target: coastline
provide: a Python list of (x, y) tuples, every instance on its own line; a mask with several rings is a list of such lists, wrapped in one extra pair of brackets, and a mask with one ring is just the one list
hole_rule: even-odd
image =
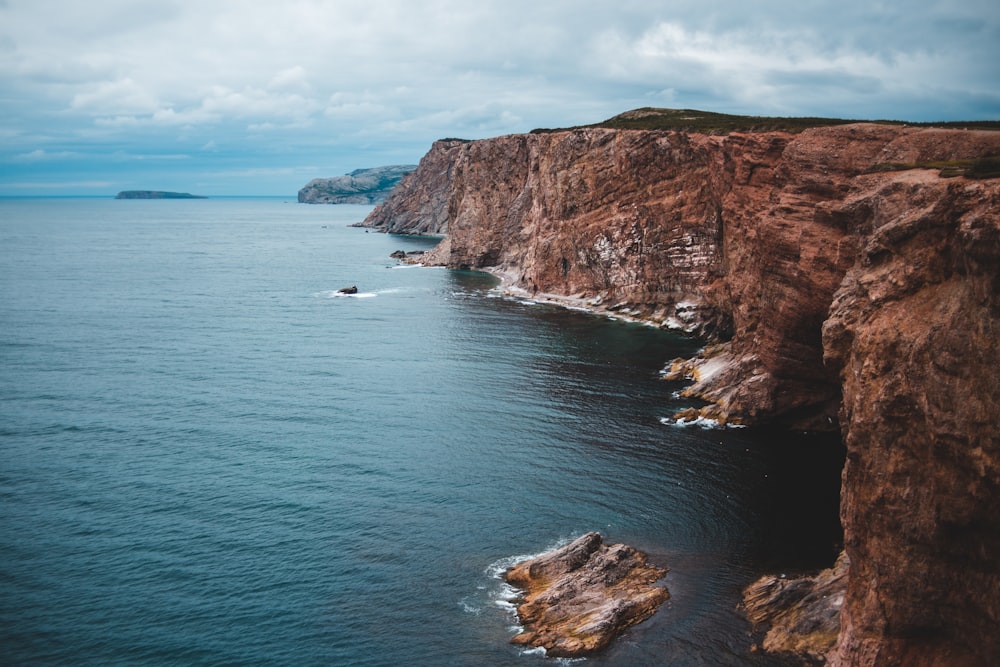
[(483, 267), (475, 269), (496, 277), (501, 283), (496, 287), (502, 296), (589, 313), (611, 319), (633, 323), (692, 337), (707, 345), (709, 344), (694, 333), (692, 329), (686, 328), (676, 319), (674, 325), (669, 319), (658, 322), (654, 319), (637, 315), (634, 310), (629, 309), (622, 305), (605, 306), (601, 297), (570, 296), (541, 291), (533, 292), (516, 285), (516, 280), (511, 273), (499, 267)]

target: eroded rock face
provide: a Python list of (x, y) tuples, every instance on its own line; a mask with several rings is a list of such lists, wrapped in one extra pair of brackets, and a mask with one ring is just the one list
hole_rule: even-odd
[(859, 238), (851, 223), (857, 211), (843, 209), (860, 182), (875, 183), (883, 174), (864, 182), (863, 174), (881, 163), (979, 157), (1000, 151), (1000, 133), (951, 131), (860, 124), (813, 129), (800, 134), (772, 133), (734, 134), (724, 137), (682, 133), (590, 129), (506, 137), (469, 142), (439, 141), (385, 203), (374, 210), (364, 224), (394, 233), (448, 234), (444, 243), (421, 260), (456, 267), (489, 269), (505, 277), (509, 287), (541, 296), (572, 297), (589, 305), (689, 331), (724, 343), (711, 359), (693, 360), (691, 369), (699, 380), (688, 392), (712, 402), (704, 416), (747, 422), (774, 422), (798, 428), (835, 429), (840, 397), (838, 375), (823, 365), (821, 328), (836, 289), (858, 255)]
[(852, 200), (862, 229), (859, 261), (844, 278), (823, 329), (828, 365), (840, 369), (844, 398), (841, 416), (847, 450), (841, 514), (848, 554), (852, 562), (840, 643), (830, 662), (836, 665), (982, 665), (996, 663), (1000, 653), (1000, 419), (1000, 181), (939, 180), (932, 174), (920, 171), (885, 180)]
[(669, 595), (664, 587), (654, 585), (665, 573), (664, 569), (648, 565), (646, 555), (624, 544), (605, 545), (600, 533), (587, 533), (566, 546), (512, 567), (505, 575), (508, 582), (524, 590), (524, 598), (516, 611), (525, 630), (512, 639), (513, 643), (545, 648), (548, 655), (559, 657), (577, 657), (603, 648), (629, 627), (647, 619)]
[(687, 392), (711, 401), (702, 416), (751, 423), (775, 423), (802, 428), (841, 428), (847, 449), (841, 512), (850, 567), (838, 643), (830, 658), (835, 665), (990, 665), (1000, 653), (1000, 352), (1000, 179), (943, 178), (934, 168), (877, 173), (877, 165), (967, 159), (1000, 154), (1000, 132), (925, 129), (859, 124), (784, 133), (734, 134), (724, 137), (679, 133), (592, 129), (436, 144), (409, 181), (367, 219), (370, 226), (401, 233), (447, 233), (447, 238), (421, 261), (491, 270), (505, 277), (509, 287), (543, 296), (554, 295), (707, 336), (715, 342), (701, 357), (674, 363), (674, 375), (695, 380)]

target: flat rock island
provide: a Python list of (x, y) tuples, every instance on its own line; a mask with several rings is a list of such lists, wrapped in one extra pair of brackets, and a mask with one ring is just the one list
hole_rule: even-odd
[(667, 570), (647, 564), (647, 555), (625, 544), (605, 545), (599, 532), (591, 532), (560, 548), (511, 567), (505, 574), (507, 582), (525, 591), (516, 610), (524, 630), (511, 639), (511, 643), (545, 648), (548, 655), (556, 657), (579, 657), (603, 648), (628, 628), (649, 618), (670, 595), (665, 587), (654, 585)]
[(119, 192), (114, 199), (207, 199), (207, 197), (188, 193), (163, 191), (141, 190), (130, 190)]

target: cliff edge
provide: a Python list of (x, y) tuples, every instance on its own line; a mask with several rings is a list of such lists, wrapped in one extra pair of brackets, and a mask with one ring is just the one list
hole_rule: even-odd
[(786, 132), (737, 132), (715, 135), (677, 131), (589, 128), (434, 144), (418, 167), (364, 223), (394, 233), (447, 234), (442, 244), (422, 259), (457, 268), (486, 269), (504, 277), (506, 288), (588, 305), (692, 332), (713, 342), (699, 358), (674, 361), (670, 375), (694, 380), (688, 392), (712, 402), (701, 413), (710, 418), (812, 429), (840, 429), (849, 452), (843, 478), (842, 518), (850, 567), (837, 648), (829, 655), (832, 664), (984, 664), (1000, 655), (1000, 511), (1000, 374), (1000, 300), (1000, 181), (988, 166), (1000, 152), (1000, 132), (857, 123)]

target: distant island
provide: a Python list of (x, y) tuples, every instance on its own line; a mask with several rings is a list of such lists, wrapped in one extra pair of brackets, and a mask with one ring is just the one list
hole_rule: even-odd
[(403, 177), (416, 169), (416, 165), (396, 165), (365, 169), (357, 169), (344, 176), (313, 179), (297, 193), (299, 203), (320, 204), (375, 204), (383, 202)]
[(115, 197), (115, 199), (207, 199), (207, 197), (188, 193), (161, 191), (139, 190), (120, 191)]

